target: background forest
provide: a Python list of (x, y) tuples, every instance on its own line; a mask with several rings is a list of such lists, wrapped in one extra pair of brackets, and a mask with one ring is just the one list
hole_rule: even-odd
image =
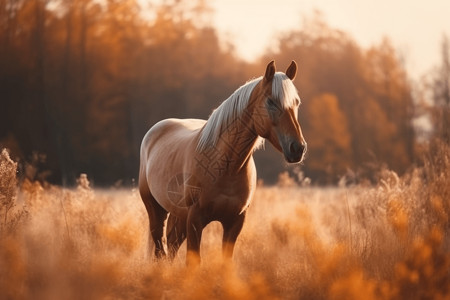
[[(405, 70), (402, 59), (387, 38), (369, 49), (362, 48), (347, 34), (329, 27), (319, 16), (314, 16), (297, 28), (280, 34), (263, 56), (250, 63), (238, 58), (231, 43), (224, 42), (206, 20), (209, 10), (204, 1), (169, 1), (164, 4), (141, 7), (139, 1), (51, 0), (0, 0), (0, 148), (9, 148), (13, 158), (19, 161), (22, 176), (71, 186), (80, 173), (87, 173), (96, 185), (112, 185), (120, 180), (130, 184), (137, 176), (140, 141), (146, 131), (159, 120), (170, 117), (190, 117), (206, 119), (212, 110), (248, 79), (261, 76), (268, 61), (275, 59), (280, 69), (284, 69), (293, 58), (299, 65), (299, 74), (295, 82), (302, 100), (299, 117), (309, 148), (308, 158), (300, 170), (316, 184), (333, 184), (343, 177), (356, 181), (370, 179), (375, 170), (385, 166), (401, 174), (413, 165), (417, 164), (422, 142), (439, 136), (449, 143), (450, 69), (448, 39), (444, 37), (442, 44), (442, 64), (425, 76), (421, 82), (412, 81)], [(258, 175), (267, 183), (273, 183), (286, 167), (278, 153), (266, 145), (266, 150), (255, 153)], [(424, 133), (427, 124), (433, 129)]]

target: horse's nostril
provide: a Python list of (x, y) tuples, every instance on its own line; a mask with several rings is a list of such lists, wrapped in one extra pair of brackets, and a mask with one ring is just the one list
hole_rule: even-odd
[(290, 150), (290, 153), (296, 154), (300, 152), (300, 153), (303, 152), (303, 148), (304, 148), (301, 144), (296, 141), (292, 141), (294, 142), (291, 142), (289, 150)]
[(290, 147), (289, 149), (290, 153), (295, 153), (295, 147), (294, 142), (291, 142)]

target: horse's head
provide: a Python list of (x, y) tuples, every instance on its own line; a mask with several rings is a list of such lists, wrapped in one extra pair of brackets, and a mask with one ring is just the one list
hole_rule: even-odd
[(265, 74), (258, 87), (257, 92), (252, 94), (252, 101), (255, 105), (253, 118), (256, 131), (262, 137), (269, 140), (274, 147), (284, 154), (285, 160), (290, 163), (295, 163), (303, 161), (307, 146), (298, 121), (298, 109), (301, 102), (296, 89), (292, 82), (296, 76), (297, 66), (293, 60), (285, 73), (275, 72), (275, 64), (273, 60), (267, 66)]

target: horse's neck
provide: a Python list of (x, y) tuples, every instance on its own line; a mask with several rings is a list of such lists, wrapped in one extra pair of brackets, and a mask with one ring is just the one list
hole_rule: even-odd
[(226, 127), (223, 129), (218, 142), (217, 143), (217, 147), (226, 159), (228, 172), (237, 172), (245, 166), (253, 152), (254, 147), (258, 136), (252, 126), (253, 123), (251, 119), (251, 116), (246, 110)]
[(258, 136), (252, 127), (251, 116), (246, 110), (241, 115), (224, 127), (215, 146), (203, 151), (197, 159), (197, 162), (199, 166), (205, 169), (205, 173), (209, 174), (213, 180), (225, 175), (232, 175), (238, 173), (241, 169), (246, 167), (249, 160), (253, 152)]

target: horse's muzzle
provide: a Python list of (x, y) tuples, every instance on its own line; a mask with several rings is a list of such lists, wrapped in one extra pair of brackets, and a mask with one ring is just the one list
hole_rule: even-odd
[(307, 150), (307, 146), (306, 142), (303, 141), (301, 142), (297, 140), (293, 140), (288, 143), (288, 146), (283, 149), (284, 154), (285, 158), (288, 163), (297, 163), (302, 161)]

